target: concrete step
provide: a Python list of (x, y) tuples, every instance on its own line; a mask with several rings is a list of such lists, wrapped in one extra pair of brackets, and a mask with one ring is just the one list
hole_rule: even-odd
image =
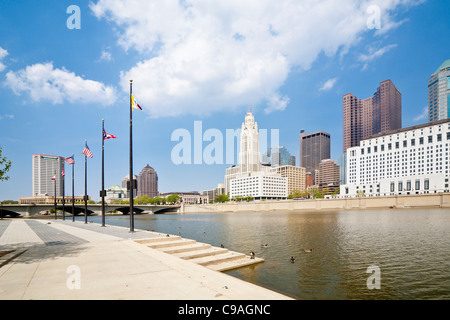
[(264, 259), (260, 258), (257, 258), (251, 259), (250, 256), (245, 256), (245, 257), (231, 261), (227, 262), (221, 262), (223, 263), (209, 265), (208, 268), (213, 270), (222, 272), (234, 269), (264, 262)]
[(189, 260), (203, 266), (209, 266), (214, 264), (218, 264), (226, 262), (230, 262), (236, 260), (241, 259), (245, 257), (245, 255), (241, 253), (234, 252), (228, 251), (230, 252), (222, 253), (217, 255), (191, 259)]
[(160, 248), (159, 250), (169, 254), (176, 254), (186, 252), (191, 252), (201, 250), (211, 249), (211, 245), (207, 244), (199, 243), (196, 243), (192, 244), (174, 247)]
[(183, 259), (188, 260), (200, 258), (205, 257), (216, 256), (225, 253), (229, 252), (228, 251), (227, 249), (219, 248), (212, 247), (212, 248), (201, 250), (191, 251), (174, 254), (176, 256)]
[(191, 244), (195, 244), (196, 242), (195, 240), (183, 239), (179, 240), (175, 240), (162, 242), (150, 243), (151, 244), (147, 243), (146, 245), (151, 248), (158, 249), (166, 248), (171, 247), (176, 247), (183, 246)]
[(137, 242), (141, 244), (148, 244), (160, 242), (164, 242), (171, 241), (179, 240), (183, 239), (179, 236), (175, 236), (169, 235), (171, 236), (157, 237), (154, 238), (140, 239), (134, 241)]

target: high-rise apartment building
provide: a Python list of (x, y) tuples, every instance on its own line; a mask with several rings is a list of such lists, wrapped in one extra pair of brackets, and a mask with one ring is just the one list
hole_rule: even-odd
[[(299, 166), (305, 168), (306, 172), (310, 172), (315, 179), (316, 174), (314, 173), (318, 170), (320, 162), (324, 159), (329, 159), (331, 151), (330, 146), (330, 134), (320, 131), (308, 134), (303, 130), (301, 130), (300, 135), (300, 151)], [(317, 181), (314, 182), (317, 184)]]
[(429, 115), (429, 122), (450, 118), (450, 58), (442, 64), (430, 78), (428, 82), (429, 108), (428, 107)]
[(392, 82), (391, 80), (384, 80), (379, 86), (373, 96), (365, 99), (360, 99), (350, 93), (343, 96), (343, 148), (345, 153), (348, 148), (358, 146), (360, 141), (369, 137), (375, 134), (383, 133), (402, 128), (402, 112), (401, 93)]
[(137, 178), (137, 197), (141, 196), (146, 195), (152, 198), (159, 195), (158, 188), (158, 176), (155, 170), (148, 165), (142, 169)]
[[(55, 196), (55, 181), (56, 181), (56, 196), (63, 196), (63, 186), (62, 171), (64, 168), (64, 159), (63, 157), (48, 155), (37, 154), (32, 156), (33, 164), (32, 170), (32, 174), (33, 178), (32, 185), (33, 196)], [(55, 175), (56, 180), (52, 180)]]

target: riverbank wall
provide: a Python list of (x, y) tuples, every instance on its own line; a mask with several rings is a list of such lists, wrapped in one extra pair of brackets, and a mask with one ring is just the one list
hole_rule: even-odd
[(312, 211), (335, 210), (370, 209), (393, 209), (416, 208), (450, 208), (450, 193), (440, 193), (438, 194), (403, 195), (384, 197), (369, 197), (347, 198), (316, 199), (300, 200), (274, 200), (243, 202), (235, 202), (207, 204), (183, 205), (180, 209), (180, 213), (206, 213), (229, 212), (252, 212), (275, 211)]

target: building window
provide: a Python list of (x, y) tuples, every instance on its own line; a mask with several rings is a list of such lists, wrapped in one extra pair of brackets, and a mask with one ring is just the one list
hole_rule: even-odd
[(399, 192), (403, 191), (403, 184), (400, 180), (400, 182), (398, 182), (398, 191), (401, 191)]
[(425, 179), (424, 182), (424, 188), (425, 190), (429, 190), (429, 179)]
[(442, 141), (442, 134), (438, 134), (437, 137), (437, 141), (440, 142)]
[(390, 191), (393, 192), (395, 191), (395, 183), (393, 182), (391, 182), (390, 187)]
[(411, 146), (415, 146), (415, 139), (411, 139)]
[(424, 139), (425, 138), (421, 137), (419, 139), (419, 144), (422, 145), (424, 144)]
[(428, 143), (432, 143), (433, 141), (432, 140), (432, 136), (428, 136)]
[(411, 191), (411, 181), (407, 181), (406, 186), (407, 191)]
[(398, 149), (399, 149), (399, 142), (396, 142), (395, 144), (395, 148)]
[(420, 180), (416, 180), (415, 183), (415, 188), (416, 190), (420, 190)]

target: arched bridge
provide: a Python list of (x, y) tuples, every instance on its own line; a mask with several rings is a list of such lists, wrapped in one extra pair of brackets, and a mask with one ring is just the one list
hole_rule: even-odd
[[(0, 207), (0, 215), (3, 217), (16, 217), (23, 216), (27, 217), (39, 214), (44, 211), (49, 211), (54, 208), (54, 204), (5, 204)], [(180, 205), (133, 205), (133, 212), (136, 214), (161, 214), (167, 212), (179, 212), (181, 207)], [(119, 204), (105, 204), (105, 214), (114, 211), (119, 211), (126, 215), (130, 213), (130, 206), (126, 204), (123, 205)], [(101, 215), (102, 211), (102, 204), (87, 204), (87, 215), (92, 215), (94, 214)], [(74, 209), (75, 215), (85, 215), (85, 204), (75, 204)], [(64, 211), (68, 214), (72, 214), (72, 204), (66, 204), (64, 207)], [(63, 206), (59, 204), (57, 206), (57, 210), (63, 210)]]

